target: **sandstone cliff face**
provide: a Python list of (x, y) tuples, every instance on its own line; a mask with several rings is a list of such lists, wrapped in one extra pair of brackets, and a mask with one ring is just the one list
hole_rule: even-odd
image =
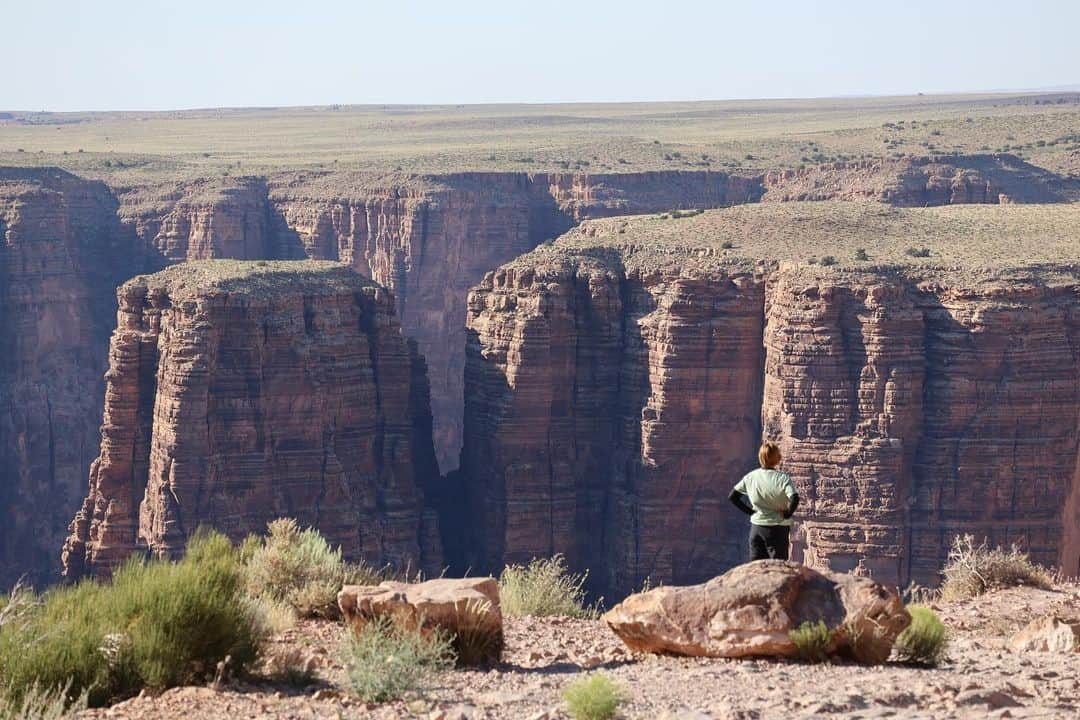
[[(449, 555), (486, 571), (539, 555), (564, 552), (577, 568), (591, 568), (599, 590), (616, 595), (633, 589), (645, 579), (680, 584), (710, 577), (744, 558), (745, 520), (727, 505), (726, 494), (741, 474), (755, 466), (755, 449), (762, 436), (781, 439), (787, 469), (804, 497), (793, 551), (812, 565), (867, 573), (889, 584), (934, 583), (954, 535), (967, 532), (1001, 545), (1021, 542), (1037, 560), (1076, 571), (1080, 558), (1075, 526), (1080, 408), (1080, 276), (1075, 264), (1001, 266), (971, 273), (891, 259), (883, 266), (825, 268), (797, 260), (818, 250), (811, 232), (799, 235), (804, 248), (787, 248), (797, 262), (754, 264), (776, 244), (757, 229), (741, 236), (707, 223), (618, 220), (587, 226), (490, 274), (469, 296), (463, 495), (461, 541), (447, 521)], [(1063, 260), (1076, 251), (1074, 239), (1046, 238)], [(897, 216), (901, 237), (917, 219), (954, 219), (952, 215)], [(796, 212), (813, 216), (849, 210), (806, 205)], [(838, 254), (860, 237), (824, 244)]]
[(423, 514), (423, 488), (436, 474), (430, 442), (426, 389), (415, 353), (400, 332), (389, 293), (336, 263), (238, 263), (218, 261), (180, 265), (155, 275), (137, 277), (119, 288), (118, 328), (113, 334), (100, 453), (90, 472), (90, 491), (74, 521), (63, 555), (67, 575), (106, 574), (118, 561), (140, 550), (172, 556), (181, 551), (190, 533), (201, 524), (211, 525), (238, 540), (276, 517), (287, 516), (317, 528), (349, 557), (437, 571), (441, 563), (437, 545), (421, 548), (421, 538), (437, 534)]
[(160, 256), (159, 266), (180, 261), (219, 258), (250, 259), (266, 259), (275, 257), (276, 253), (269, 227), (270, 217), (265, 182), (258, 178), (242, 177), (209, 179), (118, 189), (119, 213), (122, 222), (133, 230), (142, 241), (148, 253)]
[(992, 155), (886, 158), (818, 165), (802, 170), (773, 171), (765, 175), (763, 202), (822, 200), (874, 200), (899, 206), (916, 207), (956, 204), (987, 203), (1045, 203), (1077, 199), (1076, 183), (1025, 162), (1013, 154)]
[(0, 585), (8, 585), (27, 571), (35, 581), (58, 566), (57, 548), (65, 533), (64, 529), (82, 494), (85, 470), (95, 451), (103, 384), (105, 323), (111, 312), (107, 298), (111, 288), (126, 272), (135, 246), (125, 243), (115, 218), (116, 204), (105, 186), (53, 170), (4, 170), (0, 172), (0, 344), (5, 349), (0, 358)]
[(276, 219), (278, 256), (341, 260), (394, 291), (405, 331), (417, 341), (431, 372), (435, 441), (440, 467), (445, 471), (456, 468), (461, 447), (466, 300), (468, 292), (487, 272), (558, 235), (585, 218), (686, 208), (715, 207), (758, 199), (760, 180), (709, 172), (659, 172), (620, 175), (477, 173), (425, 177), (407, 176), (378, 177), (340, 173), (274, 176), (270, 182), (270, 200)]
[(583, 262), (506, 268), (488, 275), (470, 297), (465, 414), (466, 441), (463, 453), (465, 566), (496, 570), (505, 562), (524, 562), (533, 557), (563, 552), (575, 567), (592, 568), (594, 588), (625, 592), (647, 578), (685, 584), (699, 581), (738, 561), (742, 545), (727, 517), (726, 489), (713, 481), (717, 473), (736, 475), (759, 436), (761, 287), (748, 272), (704, 278), (682, 278), (678, 272), (624, 273), (617, 263)]

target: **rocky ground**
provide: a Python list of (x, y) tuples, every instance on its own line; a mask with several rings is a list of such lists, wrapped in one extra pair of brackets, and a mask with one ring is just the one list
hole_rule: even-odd
[(968, 601), (934, 605), (950, 629), (949, 659), (936, 669), (917, 668), (891, 663), (877, 668), (846, 664), (807, 665), (788, 662), (696, 659), (631, 655), (599, 621), (564, 618), (507, 618), (507, 647), (502, 664), (490, 670), (447, 672), (425, 698), (380, 705), (366, 704), (348, 694), (337, 652), (344, 629), (335, 622), (305, 622), (273, 639), (271, 653), (298, 651), (319, 667), (319, 681), (302, 689), (265, 681), (225, 682), (219, 687), (188, 687), (171, 690), (157, 697), (142, 696), (107, 709), (87, 711), (83, 718), (416, 718), (436, 720), (567, 717), (561, 701), (561, 687), (584, 672), (600, 668), (624, 685), (630, 698), (621, 711), (625, 718), (719, 719), (843, 717), (848, 718), (1076, 718), (1080, 712), (1080, 653), (1065, 655), (1050, 653), (1015, 654), (1006, 648), (1008, 638), (1031, 619), (1056, 610), (1080, 611), (1080, 585), (1065, 585), (1051, 591), (1017, 587)]

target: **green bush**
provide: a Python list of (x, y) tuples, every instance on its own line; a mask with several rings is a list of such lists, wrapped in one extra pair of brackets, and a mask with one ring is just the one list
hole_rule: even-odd
[(835, 257), (830, 255), (826, 255), (821, 258), (820, 263), (823, 266), (830, 266), (834, 265), (838, 262)]
[(255, 660), (260, 639), (251, 613), (243, 598), (241, 568), (230, 542), (220, 534), (199, 532), (190, 541), (187, 556), (180, 562), (132, 559), (117, 570), (111, 583), (85, 582), (48, 591), (17, 620), (0, 626), (0, 677), (5, 678), (7, 702), (20, 704), (37, 688), (53, 691), (67, 686), (67, 697), (74, 699), (85, 693), (90, 705), (99, 705), (135, 694), (144, 687), (159, 689), (198, 682), (212, 677), (219, 663), (228, 658), (232, 672), (242, 672)]
[(350, 631), (342, 653), (348, 685), (359, 697), (368, 702), (381, 702), (398, 699), (409, 693), (424, 693), (437, 675), (453, 666), (454, 655), (449, 639), (438, 630), (423, 635), (419, 631), (394, 623), (391, 618), (381, 617), (368, 622), (357, 634)]
[(618, 708), (626, 699), (626, 694), (618, 684), (603, 673), (596, 673), (577, 679), (568, 684), (563, 691), (563, 698), (566, 703), (570, 716), (576, 720), (607, 720), (615, 715)]
[(806, 621), (789, 632), (789, 637), (794, 644), (798, 658), (806, 662), (822, 662), (826, 660), (832, 643), (832, 634), (826, 624), (822, 621), (814, 622)]
[(584, 585), (587, 579), (587, 573), (579, 575), (569, 573), (564, 556), (558, 554), (548, 559), (536, 558), (527, 565), (513, 565), (505, 567), (499, 581), (501, 609), (505, 616), (555, 616), (592, 617), (598, 614), (595, 607), (586, 607)]
[(264, 638), (279, 635), (295, 626), (297, 619), (297, 614), (293, 607), (283, 602), (263, 597), (253, 597), (245, 595), (244, 601), (259, 636)]
[(898, 637), (894, 645), (894, 651), (900, 661), (931, 666), (936, 665), (943, 656), (946, 648), (945, 626), (931, 608), (914, 605), (907, 608), (912, 618), (912, 622)]
[(245, 540), (240, 554), (247, 557), (245, 568), (247, 591), (254, 597), (287, 603), (302, 617), (337, 617), (337, 594), (345, 581), (347, 567), (342, 558), (340, 549), (331, 548), (318, 531), (310, 528), (301, 530), (295, 520), (282, 518), (268, 523), (268, 536), (262, 541)]
[(984, 541), (976, 546), (973, 535), (955, 537), (943, 574), (944, 579), (941, 589), (942, 600), (949, 601), (967, 599), (980, 595), (990, 590), (1020, 585), (1048, 588), (1053, 584), (1053, 576), (1049, 571), (1032, 563), (1028, 555), (1015, 546), (1007, 551), (999, 547), (990, 549)]
[(905, 254), (911, 257), (917, 257), (919, 258), (930, 257), (931, 253), (930, 249), (925, 247), (918, 247), (912, 246), (905, 249)]
[(858, 261), (865, 261), (869, 260), (869, 256), (864, 248), (857, 248), (854, 253), (854, 259)]

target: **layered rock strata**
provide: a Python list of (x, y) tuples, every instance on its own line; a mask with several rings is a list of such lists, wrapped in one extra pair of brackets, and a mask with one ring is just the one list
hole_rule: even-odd
[(822, 200), (874, 200), (898, 206), (917, 207), (957, 204), (1046, 203), (1080, 199), (1080, 184), (1030, 164), (1011, 154), (989, 155), (900, 157), (840, 162), (814, 165), (803, 169), (772, 171), (764, 176), (763, 202)]
[(104, 386), (102, 379), (112, 293), (117, 281), (131, 273), (136, 249), (117, 224), (115, 199), (102, 183), (82, 180), (60, 170), (0, 170), (0, 344), (5, 349), (0, 356), (0, 588), (27, 572), (35, 582), (58, 567), (57, 549), (83, 492), (86, 468), (94, 455)]
[[(804, 499), (795, 536), (795, 556), (821, 567), (869, 574), (888, 584), (934, 583), (954, 535), (970, 533), (1003, 546), (1020, 541), (1037, 560), (1077, 572), (1080, 555), (1075, 529), (1080, 408), (1080, 289), (1078, 207), (890, 210), (857, 202), (746, 206), (681, 220), (629, 219), (592, 222), (488, 275), (469, 300), (462, 505), (456, 513), (466, 518), (446, 548), (463, 565), (481, 571), (559, 551), (577, 568), (590, 568), (600, 590), (618, 595), (651, 580), (684, 585), (710, 577), (744, 558), (745, 521), (726, 502), (727, 491), (752, 466), (761, 437), (780, 439), (789, 471)], [(912, 236), (926, 241), (929, 258), (911, 258), (904, 247)], [(829, 266), (814, 264), (826, 251), (842, 257)], [(855, 245), (868, 236), (878, 241), (869, 251)]]
[(119, 205), (118, 214), (123, 224), (135, 232), (148, 254), (157, 255), (162, 265), (188, 260), (221, 258), (244, 259), (270, 259), (278, 255), (271, 229), (271, 216), (265, 180), (254, 177), (205, 179), (116, 188)]
[(468, 291), (489, 271), (588, 218), (686, 208), (708, 208), (756, 200), (760, 195), (760, 180), (712, 172), (659, 172), (620, 175), (475, 173), (434, 176), (376, 176), (341, 173), (291, 174), (271, 177), (269, 186), (279, 256), (341, 260), (394, 291), (405, 331), (417, 341), (431, 372), (435, 442), (440, 465), (445, 472), (456, 468), (461, 445), (466, 302)]
[(171, 557), (182, 550), (190, 533), (202, 524), (215, 527), (234, 539), (262, 530), (270, 519), (286, 516), (318, 529), (348, 557), (436, 571), (441, 563), (438, 545), (422, 547), (422, 538), (438, 533), (425, 525), (423, 490), (435, 475), (425, 384), (416, 380), (418, 358), (400, 331), (389, 292), (337, 263), (250, 263), (211, 261), (186, 264), (126, 282), (119, 290), (118, 326), (112, 338), (100, 454), (91, 467), (89, 493), (75, 518), (63, 554), (67, 575), (104, 574), (126, 557), (141, 550)]

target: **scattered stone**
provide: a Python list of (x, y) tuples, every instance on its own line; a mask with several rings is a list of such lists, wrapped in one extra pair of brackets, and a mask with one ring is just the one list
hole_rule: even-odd
[(1080, 619), (1063, 619), (1053, 615), (1047, 615), (1033, 621), (1010, 639), (1009, 648), (1015, 652), (1046, 652), (1069, 653), (1080, 650)]
[(1008, 694), (997, 690), (974, 689), (965, 691), (956, 696), (955, 701), (959, 706), (985, 705), (992, 709), (996, 709), (1021, 706), (1021, 704)]

